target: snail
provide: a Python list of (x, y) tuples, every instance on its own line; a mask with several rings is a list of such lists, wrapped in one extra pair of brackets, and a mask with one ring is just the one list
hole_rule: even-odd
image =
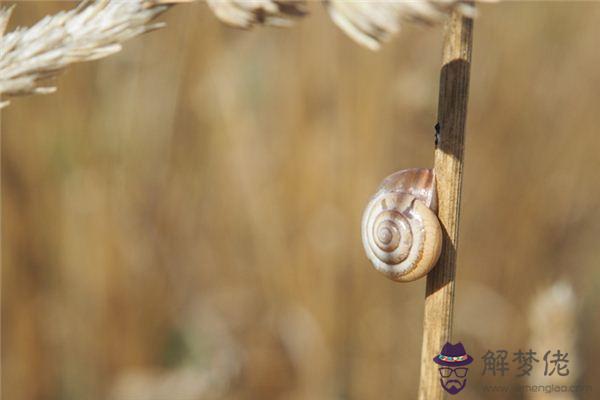
[(400, 170), (385, 179), (366, 207), (362, 219), (362, 241), (367, 256), (375, 268), (392, 280), (400, 282), (413, 281), (426, 275), (435, 265), (441, 253), (442, 231), (437, 215), (437, 198), (434, 172), (430, 169), (420, 169)]

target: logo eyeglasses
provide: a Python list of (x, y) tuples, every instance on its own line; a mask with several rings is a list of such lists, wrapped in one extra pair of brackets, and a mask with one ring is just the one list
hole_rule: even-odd
[(458, 377), (460, 378), (464, 378), (467, 374), (468, 370), (468, 368), (439, 368), (439, 370), (441, 377), (445, 378), (449, 378), (453, 373)]

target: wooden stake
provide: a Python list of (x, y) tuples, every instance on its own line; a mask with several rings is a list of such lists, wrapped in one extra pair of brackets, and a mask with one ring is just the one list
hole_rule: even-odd
[(467, 109), (472, 43), (472, 19), (463, 17), (455, 10), (449, 18), (446, 25), (443, 52), (443, 62), (441, 71), (438, 113), (439, 133), (436, 138), (434, 169), (436, 174), (439, 206), (438, 214), (444, 233), (444, 239), (441, 256), (436, 266), (427, 277), (419, 394), (419, 400), (434, 400), (443, 399), (445, 393), (440, 384), (440, 378), (437, 366), (432, 360), (439, 352), (444, 344), (451, 339), (456, 265), (463, 163), (465, 128)]

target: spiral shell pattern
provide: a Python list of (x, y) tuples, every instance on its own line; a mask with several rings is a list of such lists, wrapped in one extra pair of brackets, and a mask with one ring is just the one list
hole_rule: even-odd
[(435, 182), (433, 171), (426, 169), (413, 169), (398, 172), (387, 178), (364, 210), (362, 225), (362, 239), (366, 254), (376, 269), (395, 281), (411, 281), (426, 275), (435, 264), (440, 254), (442, 237), (440, 224), (434, 211), (436, 207)]

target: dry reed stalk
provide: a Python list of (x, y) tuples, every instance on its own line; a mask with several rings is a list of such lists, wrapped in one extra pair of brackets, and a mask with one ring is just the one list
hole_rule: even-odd
[(443, 52), (443, 61), (440, 79), (438, 114), (439, 133), (435, 150), (434, 169), (436, 173), (439, 205), (438, 214), (444, 233), (444, 239), (440, 258), (436, 266), (427, 276), (419, 398), (423, 400), (443, 399), (444, 393), (439, 381), (438, 372), (431, 359), (439, 352), (444, 343), (450, 340), (452, 327), (458, 236), (464, 149), (465, 128), (468, 98), (472, 42), (472, 28), (473, 20), (454, 10), (446, 24)]
[[(1, 99), (0, 101), (0, 185), (1, 187), (2, 165), (2, 114), (1, 109), (3, 106)], [(5, 307), (0, 307), (0, 344), (2, 341), (2, 321), (3, 319), (2, 312), (1, 310)], [(3, 283), (2, 279), (1, 266), (0, 268), (0, 305), (1, 305), (2, 293), (2, 289)], [(0, 25), (0, 39), (1, 39), (5, 28)], [(3, 243), (2, 229), (0, 229), (0, 243)], [(0, 393), (3, 393), (2, 381), (0, 378)], [(3, 212), (0, 212), (0, 227), (2, 227), (2, 216)], [(2, 197), (0, 194), (0, 210), (2, 210)], [(1, 346), (0, 347), (0, 358), (1, 360), (3, 356)]]

